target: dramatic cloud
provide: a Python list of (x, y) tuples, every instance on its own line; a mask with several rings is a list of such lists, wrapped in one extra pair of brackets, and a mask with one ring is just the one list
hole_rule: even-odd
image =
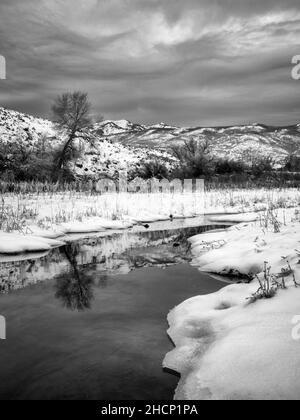
[(0, 54), (7, 58), (7, 81), (0, 81), (0, 105), (43, 116), (48, 116), (51, 102), (56, 95), (64, 91), (79, 89), (88, 92), (94, 105), (95, 113), (114, 119), (124, 118), (147, 123), (161, 121), (183, 125), (219, 125), (257, 121), (275, 124), (289, 124), (300, 120), (300, 83), (291, 78), (291, 57), (300, 53), (300, 0), (184, 0), (86, 0), (80, 3), (69, 0), (0, 0)]

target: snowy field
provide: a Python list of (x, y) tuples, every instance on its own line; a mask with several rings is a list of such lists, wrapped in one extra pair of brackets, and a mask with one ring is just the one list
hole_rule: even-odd
[(264, 210), (271, 206), (275, 208), (282, 207), (286, 208), (295, 207), (300, 203), (300, 194), (298, 189), (256, 189), (250, 190), (225, 188), (221, 190), (211, 190), (204, 193), (160, 193), (144, 194), (140, 193), (114, 194), (92, 194), (88, 192), (80, 192), (70, 191), (59, 193), (50, 193), (2, 194), (0, 206), (0, 231), (24, 231), (29, 226), (36, 225), (45, 229), (51, 229), (64, 223), (77, 222), (87, 222), (97, 218), (122, 221), (130, 219), (151, 222), (172, 215), (176, 217), (190, 217), (203, 214), (217, 214), (255, 212)]
[[(294, 208), (300, 205), (300, 195), (298, 190), (294, 189), (279, 190), (257, 189), (249, 190), (237, 189), (210, 190), (204, 193), (165, 193), (147, 194), (137, 193), (96, 195), (89, 193), (80, 193), (72, 191), (61, 193), (3, 194), (1, 198), (0, 215), (0, 234), (1, 242), (0, 253), (18, 253), (28, 251), (43, 251), (62, 244), (64, 234), (100, 232), (111, 229), (118, 230), (131, 229), (133, 225), (173, 219), (190, 218), (205, 214), (216, 215), (222, 215), (221, 222), (230, 222), (230, 214), (242, 215), (242, 220), (252, 221), (257, 219), (269, 208)], [(212, 221), (217, 216), (211, 216)], [(240, 216), (236, 216), (238, 222)]]

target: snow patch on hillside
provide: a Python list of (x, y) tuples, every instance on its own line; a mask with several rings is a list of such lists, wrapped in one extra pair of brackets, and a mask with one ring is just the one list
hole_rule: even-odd
[(40, 136), (54, 136), (56, 131), (55, 129), (55, 125), (51, 122), (43, 119), (37, 118), (14, 111), (9, 110), (0, 107), (0, 138), (1, 142), (8, 143), (22, 139), (26, 140), (33, 143), (37, 142)]

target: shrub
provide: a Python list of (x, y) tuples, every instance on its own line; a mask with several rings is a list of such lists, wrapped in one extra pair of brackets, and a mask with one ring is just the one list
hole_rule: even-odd
[(300, 172), (300, 156), (289, 155), (285, 163), (284, 169), (291, 172)]
[(272, 157), (268, 156), (265, 156), (261, 157), (257, 157), (254, 159), (250, 168), (251, 172), (254, 176), (258, 177), (264, 174), (264, 172), (272, 172), (274, 169), (274, 161)]
[(208, 176), (214, 173), (215, 167), (215, 163), (211, 151), (210, 142), (207, 140), (193, 139), (189, 141), (184, 141), (184, 144), (180, 146), (174, 146), (172, 149), (174, 156), (178, 159), (179, 163), (179, 168), (174, 170), (172, 177), (184, 179), (185, 178), (198, 178), (202, 176)]
[(240, 174), (246, 172), (247, 168), (247, 166), (242, 162), (238, 160), (229, 159), (225, 158), (222, 158), (216, 161), (215, 170), (216, 174), (234, 174), (232, 173)]
[(169, 175), (169, 172), (166, 166), (162, 163), (155, 159), (154, 160), (144, 161), (142, 161), (139, 167), (138, 169), (137, 167), (136, 173), (137, 177), (139, 177), (143, 179), (150, 179), (154, 178), (159, 179), (167, 179)]

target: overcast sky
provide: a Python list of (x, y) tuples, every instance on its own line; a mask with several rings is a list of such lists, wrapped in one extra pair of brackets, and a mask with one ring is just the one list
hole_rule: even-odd
[(56, 95), (65, 91), (81, 89), (88, 92), (96, 114), (101, 114), (106, 118), (119, 119), (124, 118), (137, 122), (150, 123), (162, 121), (184, 126), (193, 125), (219, 125), (254, 122), (263, 122), (273, 124), (287, 124), (300, 121), (300, 82), (291, 79), (292, 57), (300, 54), (300, 0), (81, 0), (0, 0), (0, 54), (7, 58), (7, 81), (0, 80), (0, 105), (36, 115), (48, 116), (52, 100)]

